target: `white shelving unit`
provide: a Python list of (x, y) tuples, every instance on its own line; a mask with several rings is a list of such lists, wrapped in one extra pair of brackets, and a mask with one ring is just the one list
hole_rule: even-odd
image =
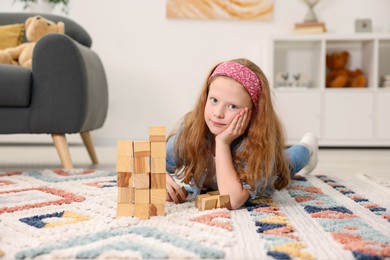
[[(381, 87), (381, 76), (390, 74), (390, 34), (364, 34), (344, 35), (318, 34), (316, 35), (303, 35), (273, 36), (271, 40), (270, 65), (271, 71), (269, 79), (274, 95), (274, 100), (277, 111), (284, 125), (288, 144), (294, 144), (298, 142), (304, 133), (309, 131), (318, 135), (320, 146), (370, 146), (383, 147), (390, 146), (390, 88)], [(367, 79), (367, 88), (345, 88), (337, 89), (325, 87), (326, 70), (326, 54), (345, 50), (350, 53), (348, 69), (353, 70), (361, 68)], [(307, 81), (303, 86), (293, 78), (298, 75), (306, 75)], [(288, 79), (284, 83), (280, 83), (281, 75), (288, 75)]]

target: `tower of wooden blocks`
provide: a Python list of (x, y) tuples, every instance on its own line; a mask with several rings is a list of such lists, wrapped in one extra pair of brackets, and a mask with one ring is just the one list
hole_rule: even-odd
[(165, 127), (149, 127), (149, 141), (137, 141), (117, 140), (117, 179), (118, 193), (117, 216), (132, 216), (145, 219), (151, 216), (164, 216), (165, 212), (166, 190), (166, 160)]

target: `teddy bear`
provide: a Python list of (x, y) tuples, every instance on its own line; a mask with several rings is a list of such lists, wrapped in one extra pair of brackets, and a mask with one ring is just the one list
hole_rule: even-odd
[(326, 78), (326, 87), (332, 88), (355, 87), (359, 87), (361, 88), (366, 86), (366, 78), (363, 74), (362, 69), (357, 69), (353, 71), (346, 68), (347, 64), (348, 64), (349, 54), (346, 50), (341, 52), (336, 52), (331, 54), (327, 54), (326, 59), (326, 64), (328, 71)]
[[(16, 64), (28, 68), (32, 68), (32, 61), (33, 51), (37, 41), (44, 36), (50, 33), (60, 33), (64, 34), (64, 23), (62, 22), (55, 23), (43, 17), (38, 15), (38, 16), (31, 17), (26, 20), (25, 25), (26, 38), (28, 42), (23, 43), (15, 47), (8, 48), (0, 52), (0, 62), (5, 63), (12, 64)], [(10, 56), (12, 60), (10, 62)]]
[(17, 65), (18, 63), (12, 59), (12, 56), (7, 52), (1, 50), (0, 53), (0, 64), (10, 64)]

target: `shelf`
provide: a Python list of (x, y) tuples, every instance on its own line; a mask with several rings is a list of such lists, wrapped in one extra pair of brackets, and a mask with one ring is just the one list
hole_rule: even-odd
[[(319, 77), (321, 68), (319, 61), (324, 61), (321, 57), (322, 42), (310, 40), (311, 41), (295, 41), (291, 42), (287, 41), (279, 41), (275, 42), (273, 54), (274, 66), (273, 68), (274, 74), (273, 80), (275, 88), (278, 85), (298, 84), (307, 86), (309, 88), (317, 88), (320, 84), (321, 78)], [(306, 62), (296, 62), (304, 60)]]
[[(288, 144), (292, 144), (299, 140), (300, 135), (310, 130), (319, 136), (319, 143), (329, 146), (390, 146), (390, 91), (390, 87), (383, 87), (383, 76), (387, 75), (390, 80), (390, 34), (382, 34), (363, 33), (348, 35), (342, 35), (325, 33), (313, 35), (279, 35), (271, 37), (271, 52), (270, 63), (271, 73), (269, 79), (271, 87), (275, 95), (275, 105), (279, 115), (286, 129)], [(350, 54), (347, 68), (350, 70), (361, 69), (367, 80), (366, 88), (326, 88), (325, 83), (327, 72), (325, 55), (346, 50)], [(298, 82), (293, 76), (299, 74), (306, 75), (306, 81)], [(308, 87), (296, 87), (296, 84), (303, 86)], [(304, 124), (296, 124), (304, 121)]]

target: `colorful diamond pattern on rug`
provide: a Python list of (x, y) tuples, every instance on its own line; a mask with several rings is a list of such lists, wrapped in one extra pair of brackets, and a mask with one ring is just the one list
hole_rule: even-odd
[(330, 196), (322, 192), (322, 190), (315, 187), (304, 177), (296, 176), (288, 190), (289, 193), (305, 210), (313, 218), (322, 226), (325, 231), (330, 233), (334, 240), (343, 245), (344, 249), (350, 250), (357, 259), (380, 259), (386, 257), (390, 257), (390, 238), (385, 235), (371, 226), (362, 219), (347, 208), (341, 205)]
[(2, 180), (1, 182), (0, 180), (0, 187), (3, 186), (15, 184), (15, 182), (10, 181), (6, 180)]
[(73, 224), (82, 221), (86, 221), (90, 219), (87, 217), (71, 211), (62, 211), (60, 212), (56, 212), (49, 214), (42, 215), (29, 217), (20, 219), (20, 221), (37, 228), (45, 228), (56, 227), (62, 225)]
[(10, 172), (0, 173), (0, 177), (8, 176), (19, 175), (23, 173), (20, 171), (8, 171)]
[(69, 169), (65, 170), (59, 169), (52, 170), (54, 171), (49, 170), (45, 170), (41, 172), (39, 171), (30, 171), (22, 173), (46, 182), (62, 182), (82, 180), (90, 179), (105, 176), (116, 176), (116, 172), (98, 171), (78, 169)]
[(85, 185), (87, 185), (98, 188), (104, 188), (115, 187), (117, 186), (117, 182), (116, 180), (112, 180), (110, 181), (101, 181), (85, 183)]
[(55, 205), (70, 204), (70, 203), (83, 201), (86, 197), (79, 196), (65, 191), (47, 187), (39, 187), (37, 188), (32, 188), (20, 189), (5, 191), (0, 191), (0, 204), (2, 205), (0, 208), (0, 214), (7, 213), (24, 210), (35, 208), (39, 208), (44, 207), (51, 205)]
[(0, 186), (0, 243), (5, 259), (47, 258), (51, 259), (64, 258), (68, 259), (85, 258), (134, 258), (157, 259), (162, 258), (185, 259), (217, 259), (226, 257), (226, 250), (234, 244), (233, 225), (230, 212), (224, 209), (214, 211), (200, 212), (195, 208), (193, 201), (177, 205), (173, 203), (166, 203), (166, 217), (153, 217), (148, 220), (141, 220), (137, 218), (128, 217), (116, 218), (117, 189), (115, 172), (81, 170), (77, 170), (65, 171), (52, 170), (4, 173), (0, 173), (0, 183), (12, 182), (13, 184)]
[[(190, 221), (192, 221), (202, 223), (211, 226), (219, 227), (228, 230), (232, 232), (233, 228), (232, 224), (227, 221), (230, 219), (230, 214), (228, 210), (225, 211), (215, 212), (208, 214), (203, 215), (190, 219)], [(219, 218), (219, 221), (215, 220)]]
[[(195, 241), (184, 238), (168, 232), (162, 231), (156, 228), (141, 226), (136, 227), (132, 227), (115, 229), (110, 231), (97, 232), (90, 235), (80, 236), (68, 240), (53, 244), (28, 250), (21, 251), (16, 254), (17, 259), (33, 258), (41, 255), (50, 253), (56, 250), (61, 250), (73, 248), (101, 241), (105, 241), (115, 237), (122, 237), (124, 242), (123, 242), (122, 246), (117, 244), (109, 243), (102, 247), (92, 246), (92, 248), (87, 250), (81, 249), (75, 254), (76, 258), (95, 258), (101, 256), (101, 254), (108, 250), (114, 249), (125, 250), (134, 250), (142, 252), (143, 258), (167, 258), (168, 254), (156, 248), (143, 245), (141, 237), (146, 238), (153, 238), (161, 242), (171, 244), (176, 247), (184, 249), (202, 258), (224, 258), (224, 252), (220, 250), (211, 248), (203, 245)], [(140, 236), (139, 243), (129, 242), (127, 236), (131, 234)]]
[(375, 214), (380, 216), (390, 222), (390, 211), (384, 207), (383, 207), (376, 203), (373, 203), (368, 199), (364, 196), (358, 194), (344, 185), (338, 183), (333, 179), (325, 175), (316, 175), (317, 179), (318, 178), (329, 185), (333, 188), (351, 199), (359, 204), (365, 208), (369, 209), (371, 211)]
[[(387, 257), (390, 228), (390, 223), (375, 211), (365, 208), (314, 176), (308, 176), (306, 180), (294, 180), (290, 190), (277, 191), (271, 200), (260, 200), (247, 209), (231, 211), (220, 209), (198, 212), (192, 199), (182, 204), (166, 203), (165, 216), (151, 217), (148, 221), (130, 217), (116, 218), (117, 191), (115, 172), (77, 169), (63, 172), (53, 170), (0, 173), (0, 183), (9, 183), (0, 187), (0, 207), (3, 211), (0, 215), (0, 254), (4, 253), (3, 259), (72, 259), (81, 258), (104, 259), (214, 259), (222, 258), (231, 259), (260, 259), (275, 258), (312, 259), (382, 259)], [(347, 186), (345, 180), (338, 178), (337, 184)], [(376, 200), (382, 208), (389, 208), (388, 204)], [(74, 196), (68, 203), (57, 202)], [(361, 195), (364, 200), (367, 194), (363, 192)]]
[(308, 259), (314, 259), (314, 256), (306, 250), (307, 245), (300, 241), (299, 235), (297, 233), (288, 218), (278, 206), (274, 200), (270, 198), (265, 198), (263, 199), (259, 199), (253, 200), (248, 203), (249, 207), (247, 209), (251, 217), (255, 222), (255, 226), (258, 227), (256, 231), (260, 233), (260, 237), (265, 241), (265, 247), (268, 255), (276, 259), (289, 259), (293, 258)]

